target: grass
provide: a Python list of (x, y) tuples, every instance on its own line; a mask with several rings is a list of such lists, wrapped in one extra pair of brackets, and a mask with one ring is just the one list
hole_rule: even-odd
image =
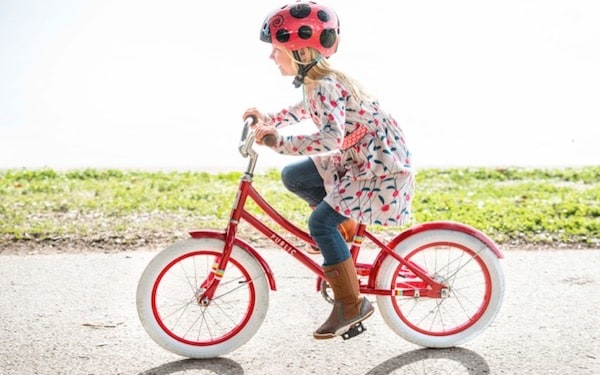
[[(203, 228), (225, 228), (241, 173), (171, 172), (86, 169), (62, 171), (47, 169), (0, 170), (0, 250), (23, 244), (30, 246), (71, 246), (89, 248), (137, 248), (168, 241), (184, 236), (188, 229)], [(417, 190), (413, 205), (414, 221), (450, 220), (462, 222), (482, 230), (502, 246), (600, 248), (600, 166), (577, 168), (543, 169), (509, 168), (498, 169), (480, 168), (425, 169), (417, 173)], [(255, 185), (280, 212), (304, 228), (309, 211), (305, 204), (286, 190), (281, 184), (278, 171), (270, 170), (255, 176)], [(383, 228), (371, 227), (375, 231), (391, 231)]]

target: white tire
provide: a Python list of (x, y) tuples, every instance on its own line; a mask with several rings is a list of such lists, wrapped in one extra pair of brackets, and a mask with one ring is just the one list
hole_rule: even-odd
[(433, 229), (417, 233), (400, 242), (393, 251), (415, 263), (448, 285), (449, 296), (442, 298), (402, 296), (402, 291), (418, 288), (420, 279), (391, 256), (385, 258), (377, 275), (377, 287), (383, 289), (392, 289), (395, 293), (391, 296), (377, 296), (377, 303), (383, 318), (390, 328), (400, 336), (410, 342), (424, 347), (439, 348), (453, 347), (467, 342), (483, 332), (494, 320), (501, 306), (505, 288), (503, 273), (498, 258), (488, 246), (476, 237), (460, 231), (441, 229)]
[(203, 291), (203, 282), (212, 275), (212, 269), (216, 259), (220, 257), (224, 244), (223, 240), (212, 238), (191, 238), (179, 242), (158, 253), (147, 266), (139, 280), (136, 300), (138, 315), (143, 326), (151, 338), (166, 350), (179, 355), (192, 358), (213, 358), (229, 353), (250, 340), (264, 321), (269, 303), (269, 288), (263, 268), (252, 255), (238, 247), (234, 246), (230, 259), (213, 299), (205, 306), (199, 303), (197, 298)]

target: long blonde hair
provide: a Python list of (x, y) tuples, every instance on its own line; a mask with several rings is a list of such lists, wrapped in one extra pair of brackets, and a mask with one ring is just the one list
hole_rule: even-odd
[[(296, 71), (298, 70), (299, 64), (305, 64), (311, 61), (318, 60), (318, 63), (309, 70), (305, 79), (305, 83), (313, 83), (318, 81), (324, 77), (329, 75), (333, 76), (344, 84), (354, 98), (359, 102), (371, 102), (375, 100), (372, 95), (368, 93), (358, 81), (350, 76), (332, 67), (328, 59), (322, 57), (316, 49), (309, 47), (304, 49), (304, 54), (303, 59), (307, 61), (298, 61), (290, 50), (286, 49), (285, 50), (295, 64)], [(300, 54), (302, 57), (302, 52)]]

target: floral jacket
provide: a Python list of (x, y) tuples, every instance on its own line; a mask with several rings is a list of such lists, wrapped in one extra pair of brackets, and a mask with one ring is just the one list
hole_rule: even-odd
[(411, 165), (410, 155), (402, 129), (394, 119), (380, 108), (378, 102), (365, 103), (357, 101), (339, 81), (332, 77), (325, 77), (319, 81), (312, 92), (306, 94), (305, 100), (275, 114), (267, 114), (266, 123), (279, 129), (311, 118), (318, 130), (311, 135), (280, 135), (278, 143), (272, 148), (281, 154), (292, 155), (309, 155), (314, 161), (324, 181), (327, 194), (325, 201), (332, 207), (343, 215), (361, 222), (386, 226), (406, 224), (410, 218), (410, 210), (414, 187), (414, 171)]

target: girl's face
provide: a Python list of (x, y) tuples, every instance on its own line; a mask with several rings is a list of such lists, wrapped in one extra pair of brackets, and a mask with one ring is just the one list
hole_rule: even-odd
[(276, 63), (279, 68), (282, 75), (287, 76), (293, 76), (297, 74), (295, 64), (293, 60), (287, 52), (276, 47), (273, 47), (270, 57)]

